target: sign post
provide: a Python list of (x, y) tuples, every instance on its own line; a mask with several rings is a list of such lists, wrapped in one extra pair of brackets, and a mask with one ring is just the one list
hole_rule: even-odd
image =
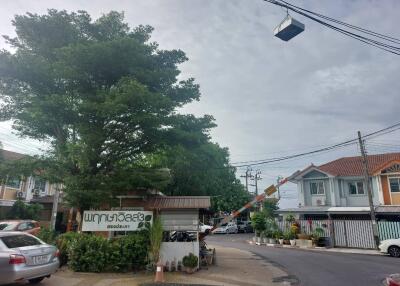
[(153, 211), (85, 211), (83, 215), (82, 224), (82, 231), (135, 231), (140, 229), (152, 223), (153, 215)]

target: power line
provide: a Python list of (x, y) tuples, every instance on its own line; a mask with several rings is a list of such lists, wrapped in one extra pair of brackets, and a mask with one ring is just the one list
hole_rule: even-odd
[[(277, 162), (286, 160), (294, 158), (302, 157), (308, 155), (319, 153), (326, 151), (335, 149), (346, 146), (353, 145), (358, 143), (358, 138), (355, 138), (323, 148), (317, 149), (312, 151), (286, 156), (275, 158), (269, 158), (262, 160), (251, 161), (243, 162), (247, 164), (238, 165), (232, 164), (233, 167), (243, 167), (260, 165), (267, 164), (273, 162)], [(371, 138), (375, 138), (386, 134), (391, 133), (399, 129), (400, 129), (400, 123), (396, 123), (388, 127), (369, 133), (361, 137), (364, 139)]]
[[(263, 0), (275, 5), (280, 6), (304, 16), (326, 27), (334, 30), (340, 33), (364, 43), (375, 47), (393, 54), (400, 55), (400, 47), (389, 44), (358, 34), (352, 32), (338, 27), (323, 21), (317, 18), (318, 17), (338, 24), (346, 26), (346, 27), (384, 40), (398, 44), (399, 39), (381, 34), (359, 27), (325, 16), (321, 14), (310, 11), (291, 4), (282, 0)], [(313, 16), (311, 15), (315, 15), (316, 17)]]

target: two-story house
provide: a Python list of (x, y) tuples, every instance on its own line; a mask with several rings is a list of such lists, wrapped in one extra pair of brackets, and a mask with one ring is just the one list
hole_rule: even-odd
[[(292, 176), (291, 182), (296, 183), (297, 187), (299, 204), (299, 208), (283, 209), (277, 212), (283, 214), (293, 213), (302, 218), (327, 218), (328, 216), (339, 217), (369, 217), (370, 212), (367, 188), (364, 182), (362, 158), (358, 156), (356, 157), (346, 157), (335, 160), (319, 166), (311, 165), (300, 171), (295, 172)], [(368, 170), (370, 177), (370, 183), (372, 190), (372, 199), (378, 218), (400, 216), (400, 153), (388, 153), (386, 154), (368, 155)]]
[[(20, 174), (9, 172), (4, 176), (4, 180), (0, 181), (0, 206), (10, 206), (19, 198), (29, 202), (33, 199), (52, 195), (55, 190), (55, 186), (41, 178), (33, 175), (26, 177), (20, 175)], [(23, 159), (26, 155), (18, 153), (0, 149), (2, 159), (5, 161), (12, 161), (19, 160)]]

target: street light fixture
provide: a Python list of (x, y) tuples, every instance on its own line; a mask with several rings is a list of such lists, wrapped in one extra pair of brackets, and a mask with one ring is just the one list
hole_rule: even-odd
[(305, 30), (305, 25), (297, 20), (293, 18), (287, 12), (287, 15), (285, 19), (274, 29), (274, 35), (284, 41), (288, 41)]

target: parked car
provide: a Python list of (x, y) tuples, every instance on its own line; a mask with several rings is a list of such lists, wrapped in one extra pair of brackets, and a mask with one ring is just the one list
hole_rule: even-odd
[(238, 233), (238, 228), (236, 224), (232, 222), (228, 222), (230, 223), (225, 223), (223, 224), (219, 227), (214, 230), (213, 233), (217, 234), (220, 233), (226, 234), (231, 233)]
[(0, 233), (0, 284), (6, 284), (23, 281), (27, 281), (32, 284), (40, 283), (45, 278), (56, 272), (59, 267), (59, 253), (56, 247), (45, 243), (34, 236), (26, 233), (11, 231), (13, 232), (4, 231)]
[(382, 253), (384, 253), (388, 254), (393, 257), (400, 257), (400, 239), (387, 239), (389, 240), (384, 240), (380, 242), (379, 248)]
[(241, 221), (237, 223), (238, 231), (239, 232), (247, 233), (249, 232), (253, 232), (253, 227), (252, 229), (251, 222), (249, 221)]
[(20, 231), (34, 235), (38, 234), (40, 230), (40, 226), (38, 222), (33, 220), (11, 220), (7, 221), (1, 221), (0, 224), (0, 232), (3, 231)]
[(208, 234), (211, 230), (214, 227), (209, 225), (203, 224), (201, 221), (199, 224), (200, 233), (204, 233)]

